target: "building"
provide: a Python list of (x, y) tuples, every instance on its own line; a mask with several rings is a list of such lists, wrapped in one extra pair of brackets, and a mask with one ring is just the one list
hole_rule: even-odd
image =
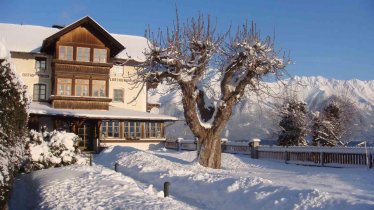
[(29, 111), (30, 115), (29, 124), (30, 129), (40, 130), (42, 127), (51, 130), (55, 129), (73, 132), (81, 137), (80, 145), (83, 149), (96, 150), (111, 145), (130, 145), (138, 148), (147, 149), (150, 145), (165, 142), (165, 122), (176, 120), (176, 118), (164, 115), (150, 113), (146, 111), (158, 105), (147, 104), (147, 89), (132, 85), (129, 76), (136, 74), (136, 66), (145, 59), (143, 52), (148, 46), (147, 39), (135, 36), (111, 34), (89, 17), (85, 17), (65, 27), (54, 26), (50, 28), (38, 26), (7, 24), (0, 24), (0, 40), (10, 52), (13, 65), (27, 87), (28, 92), (32, 98)]

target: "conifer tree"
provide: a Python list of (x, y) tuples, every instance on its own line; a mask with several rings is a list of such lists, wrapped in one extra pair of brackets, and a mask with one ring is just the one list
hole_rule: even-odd
[(4, 208), (8, 196), (15, 176), (19, 169), (23, 154), (24, 148), (24, 141), (26, 136), (28, 115), (26, 110), (28, 103), (28, 99), (26, 96), (26, 89), (20, 82), (6, 59), (0, 59), (0, 209)]
[(281, 146), (303, 146), (307, 145), (305, 138), (307, 132), (306, 103), (294, 100), (295, 99), (289, 99), (285, 101), (282, 107), (281, 114), (281, 120), (279, 125), (282, 129), (278, 138), (278, 144)]

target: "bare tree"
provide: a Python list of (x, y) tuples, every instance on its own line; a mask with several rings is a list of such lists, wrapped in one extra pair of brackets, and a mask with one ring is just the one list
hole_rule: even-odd
[(356, 126), (360, 120), (359, 112), (357, 106), (353, 103), (349, 97), (345, 96), (338, 96), (334, 95), (327, 99), (324, 103), (323, 109), (320, 114), (317, 112), (314, 116), (312, 129), (313, 143), (315, 145), (319, 144), (322, 146), (337, 146), (335, 145), (346, 146), (350, 142), (351, 138), (356, 130)]
[(202, 146), (199, 155), (199, 163), (204, 166), (214, 168), (221, 168), (221, 156), (220, 135), (231, 115), (234, 106), (239, 102), (246, 91), (259, 92), (262, 87), (260, 83), (266, 75), (279, 75), (280, 71), (284, 69), (290, 60), (285, 60), (285, 56), (279, 58), (277, 50), (275, 51), (272, 39), (268, 37), (262, 40), (253, 22), (250, 26), (243, 24), (232, 37), (229, 29), (224, 35), (217, 35), (208, 15), (206, 19), (201, 15), (188, 21), (180, 26), (178, 16), (172, 29), (167, 29), (165, 33), (159, 30), (156, 36), (148, 31), (147, 37), (150, 41), (149, 49), (146, 53), (146, 61), (139, 66), (137, 77), (134, 81), (138, 83), (159, 83), (166, 82), (170, 87), (180, 89), (183, 96), (182, 101), (186, 121), (192, 132), (198, 139)]

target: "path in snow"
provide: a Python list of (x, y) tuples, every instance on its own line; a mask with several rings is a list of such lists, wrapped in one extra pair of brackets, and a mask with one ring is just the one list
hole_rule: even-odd
[(90, 166), (69, 166), (67, 167), (55, 168), (33, 172), (33, 173), (19, 176), (15, 183), (10, 204), (10, 209), (18, 210), (29, 209), (193, 209), (193, 207), (181, 202), (177, 201), (172, 198), (163, 198), (163, 193), (156, 191), (152, 186), (146, 187), (138, 186), (134, 180), (112, 170), (98, 166), (88, 167)]
[(96, 163), (111, 168), (117, 161), (120, 165), (119, 170), (124, 174), (133, 178), (145, 184), (154, 185), (158, 190), (162, 189), (162, 185), (166, 180), (171, 182), (171, 194), (177, 199), (203, 209), (374, 209), (374, 171), (363, 168), (357, 169), (326, 168), (301, 166), (263, 160), (254, 160), (244, 155), (223, 154), (222, 161), (223, 169), (215, 170), (205, 168), (193, 163), (196, 152), (178, 152), (166, 150), (150, 151), (138, 151), (134, 149), (119, 147), (112, 147), (105, 151), (95, 158)]

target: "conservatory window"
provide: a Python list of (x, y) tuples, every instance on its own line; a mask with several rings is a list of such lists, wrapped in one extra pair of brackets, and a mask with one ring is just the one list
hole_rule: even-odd
[(119, 138), (120, 136), (120, 125), (119, 121), (102, 121), (101, 131), (103, 136), (108, 137)]
[(157, 122), (148, 122), (145, 124), (146, 128), (145, 126), (146, 137), (151, 138), (161, 138), (161, 123)]
[(137, 139), (141, 137), (141, 127), (140, 122), (134, 121), (125, 121), (125, 129), (124, 134), (125, 138), (130, 139)]

